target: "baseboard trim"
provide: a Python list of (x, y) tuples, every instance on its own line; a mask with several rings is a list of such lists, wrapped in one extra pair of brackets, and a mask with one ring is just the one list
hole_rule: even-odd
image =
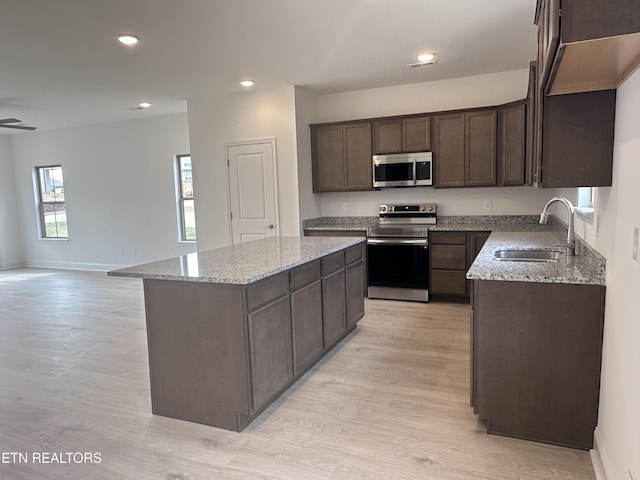
[(1, 263), (0, 266), (0, 271), (2, 270), (6, 270), (18, 268), (25, 266), (25, 264), (21, 261), (12, 261), (14, 262), (9, 262)]
[(608, 480), (609, 477), (607, 473), (612, 473), (609, 467), (607, 459), (606, 454), (601, 446), (598, 441), (598, 432), (597, 428), (594, 437), (594, 444), (593, 448), (589, 451), (592, 464), (596, 478), (596, 480)]
[(96, 271), (105, 272), (127, 267), (128, 265), (101, 264), (97, 263), (66, 262), (45, 261), (29, 261), (26, 266), (33, 268), (60, 269), (65, 270), (77, 270)]

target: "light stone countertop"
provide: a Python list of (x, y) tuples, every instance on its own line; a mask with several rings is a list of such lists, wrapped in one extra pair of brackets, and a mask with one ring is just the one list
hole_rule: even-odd
[[(566, 226), (552, 216), (548, 225), (539, 225), (539, 215), (497, 215), (495, 216), (438, 216), (438, 223), (429, 227), (429, 231), (484, 231), (492, 233), (467, 273), (467, 278), (472, 279), (532, 282), (605, 285), (605, 258), (576, 237), (576, 256), (567, 258), (564, 248), (556, 245), (566, 242)], [(307, 220), (304, 228), (311, 230), (365, 230), (367, 226), (378, 224), (378, 217), (322, 217), (315, 219)], [(526, 262), (502, 261), (492, 258), (495, 250), (508, 248), (554, 250), (561, 252), (559, 262)]]
[(230, 284), (249, 284), (354, 245), (365, 242), (364, 237), (269, 237), (269, 238), (185, 255), (177, 257), (108, 272), (110, 276), (132, 277), (136, 278)]
[[(559, 228), (555, 231), (538, 231), (508, 232), (496, 231), (492, 232), (465, 276), (469, 279), (530, 282), (599, 285), (605, 286), (605, 259), (578, 240), (576, 248), (577, 255), (572, 257), (566, 255), (566, 249), (556, 244), (566, 242), (566, 232)], [(494, 258), (494, 252), (500, 249), (506, 249), (551, 250), (560, 252), (560, 258), (558, 262), (530, 262), (502, 261)]]

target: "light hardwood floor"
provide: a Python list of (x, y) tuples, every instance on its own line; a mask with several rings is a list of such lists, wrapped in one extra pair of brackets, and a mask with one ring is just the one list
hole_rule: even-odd
[[(105, 273), (21, 269), (0, 272), (0, 452), (27, 453), (28, 463), (0, 463), (0, 479), (110, 479), (323, 480), (594, 479), (589, 453), (485, 434), (469, 407), (469, 306), (454, 304), (427, 304), (374, 300), (366, 302), (366, 314), (359, 327), (241, 434), (151, 414), (142, 285), (141, 280), (107, 277)], [(32, 452), (100, 452), (101, 464), (33, 464)]]

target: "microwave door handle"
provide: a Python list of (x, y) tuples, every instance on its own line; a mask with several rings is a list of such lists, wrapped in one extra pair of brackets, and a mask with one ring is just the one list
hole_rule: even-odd
[(412, 180), (414, 187), (417, 183), (417, 179), (416, 175), (417, 175), (416, 165), (416, 161), (414, 159), (412, 163), (413, 165), (413, 175)]

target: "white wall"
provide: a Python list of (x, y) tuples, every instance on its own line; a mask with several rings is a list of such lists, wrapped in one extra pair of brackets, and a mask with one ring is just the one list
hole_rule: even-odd
[[(318, 112), (319, 122), (324, 122), (428, 112), (497, 105), (526, 98), (529, 69), (440, 81), (318, 96)], [(532, 187), (435, 189), (431, 187), (419, 187), (400, 189), (386, 189), (371, 192), (319, 193), (321, 216), (344, 216), (377, 215), (377, 205), (383, 203), (405, 202), (436, 203), (440, 215), (488, 215), (511, 214), (539, 214), (547, 200), (558, 193), (552, 189), (537, 189)], [(484, 200), (492, 200), (492, 210), (484, 210)]]
[(299, 235), (300, 229), (298, 202), (298, 168), (296, 156), (296, 132), (294, 87), (282, 87), (273, 89), (249, 91), (215, 97), (188, 99), (189, 130), (194, 174), (194, 195), (196, 199), (196, 217), (199, 250), (214, 248), (231, 243), (230, 233), (225, 143), (275, 137), (278, 175), (279, 235)]
[(640, 289), (640, 263), (632, 259), (634, 227), (640, 227), (640, 160), (640, 131), (637, 113), (640, 109), (640, 70), (633, 75), (618, 88), (617, 94), (613, 183), (612, 187), (598, 189), (596, 211), (600, 216), (600, 233), (597, 237), (592, 226), (589, 234), (591, 243), (607, 257), (607, 288), (605, 318), (604, 349), (599, 417), (596, 433), (596, 444), (606, 472), (608, 480), (629, 479), (629, 470), (635, 480), (640, 479), (640, 322), (637, 300)]
[(311, 138), (309, 125), (317, 122), (317, 95), (310, 92), (299, 87), (295, 87), (296, 131), (296, 139), (298, 166), (299, 206), (301, 219), (314, 218), (320, 216), (320, 195), (313, 195), (313, 187), (311, 153)]
[(11, 160), (10, 136), (6, 135), (0, 135), (0, 269), (12, 268), (22, 265), (23, 261), (20, 237), (20, 226), (15, 193), (13, 168)]
[[(20, 216), (22, 220), (22, 239), (26, 264), (33, 266), (106, 270), (119, 266), (137, 264), (188, 253), (197, 249), (193, 243), (178, 243), (176, 203), (174, 185), (173, 159), (175, 154), (190, 153), (186, 114), (175, 114), (148, 119), (40, 132), (11, 136), (13, 162)], [(63, 171), (69, 231), (69, 241), (38, 239), (37, 218), (34, 196), (33, 171), (35, 166), (62, 164)], [(120, 254), (124, 247), (125, 255)]]

